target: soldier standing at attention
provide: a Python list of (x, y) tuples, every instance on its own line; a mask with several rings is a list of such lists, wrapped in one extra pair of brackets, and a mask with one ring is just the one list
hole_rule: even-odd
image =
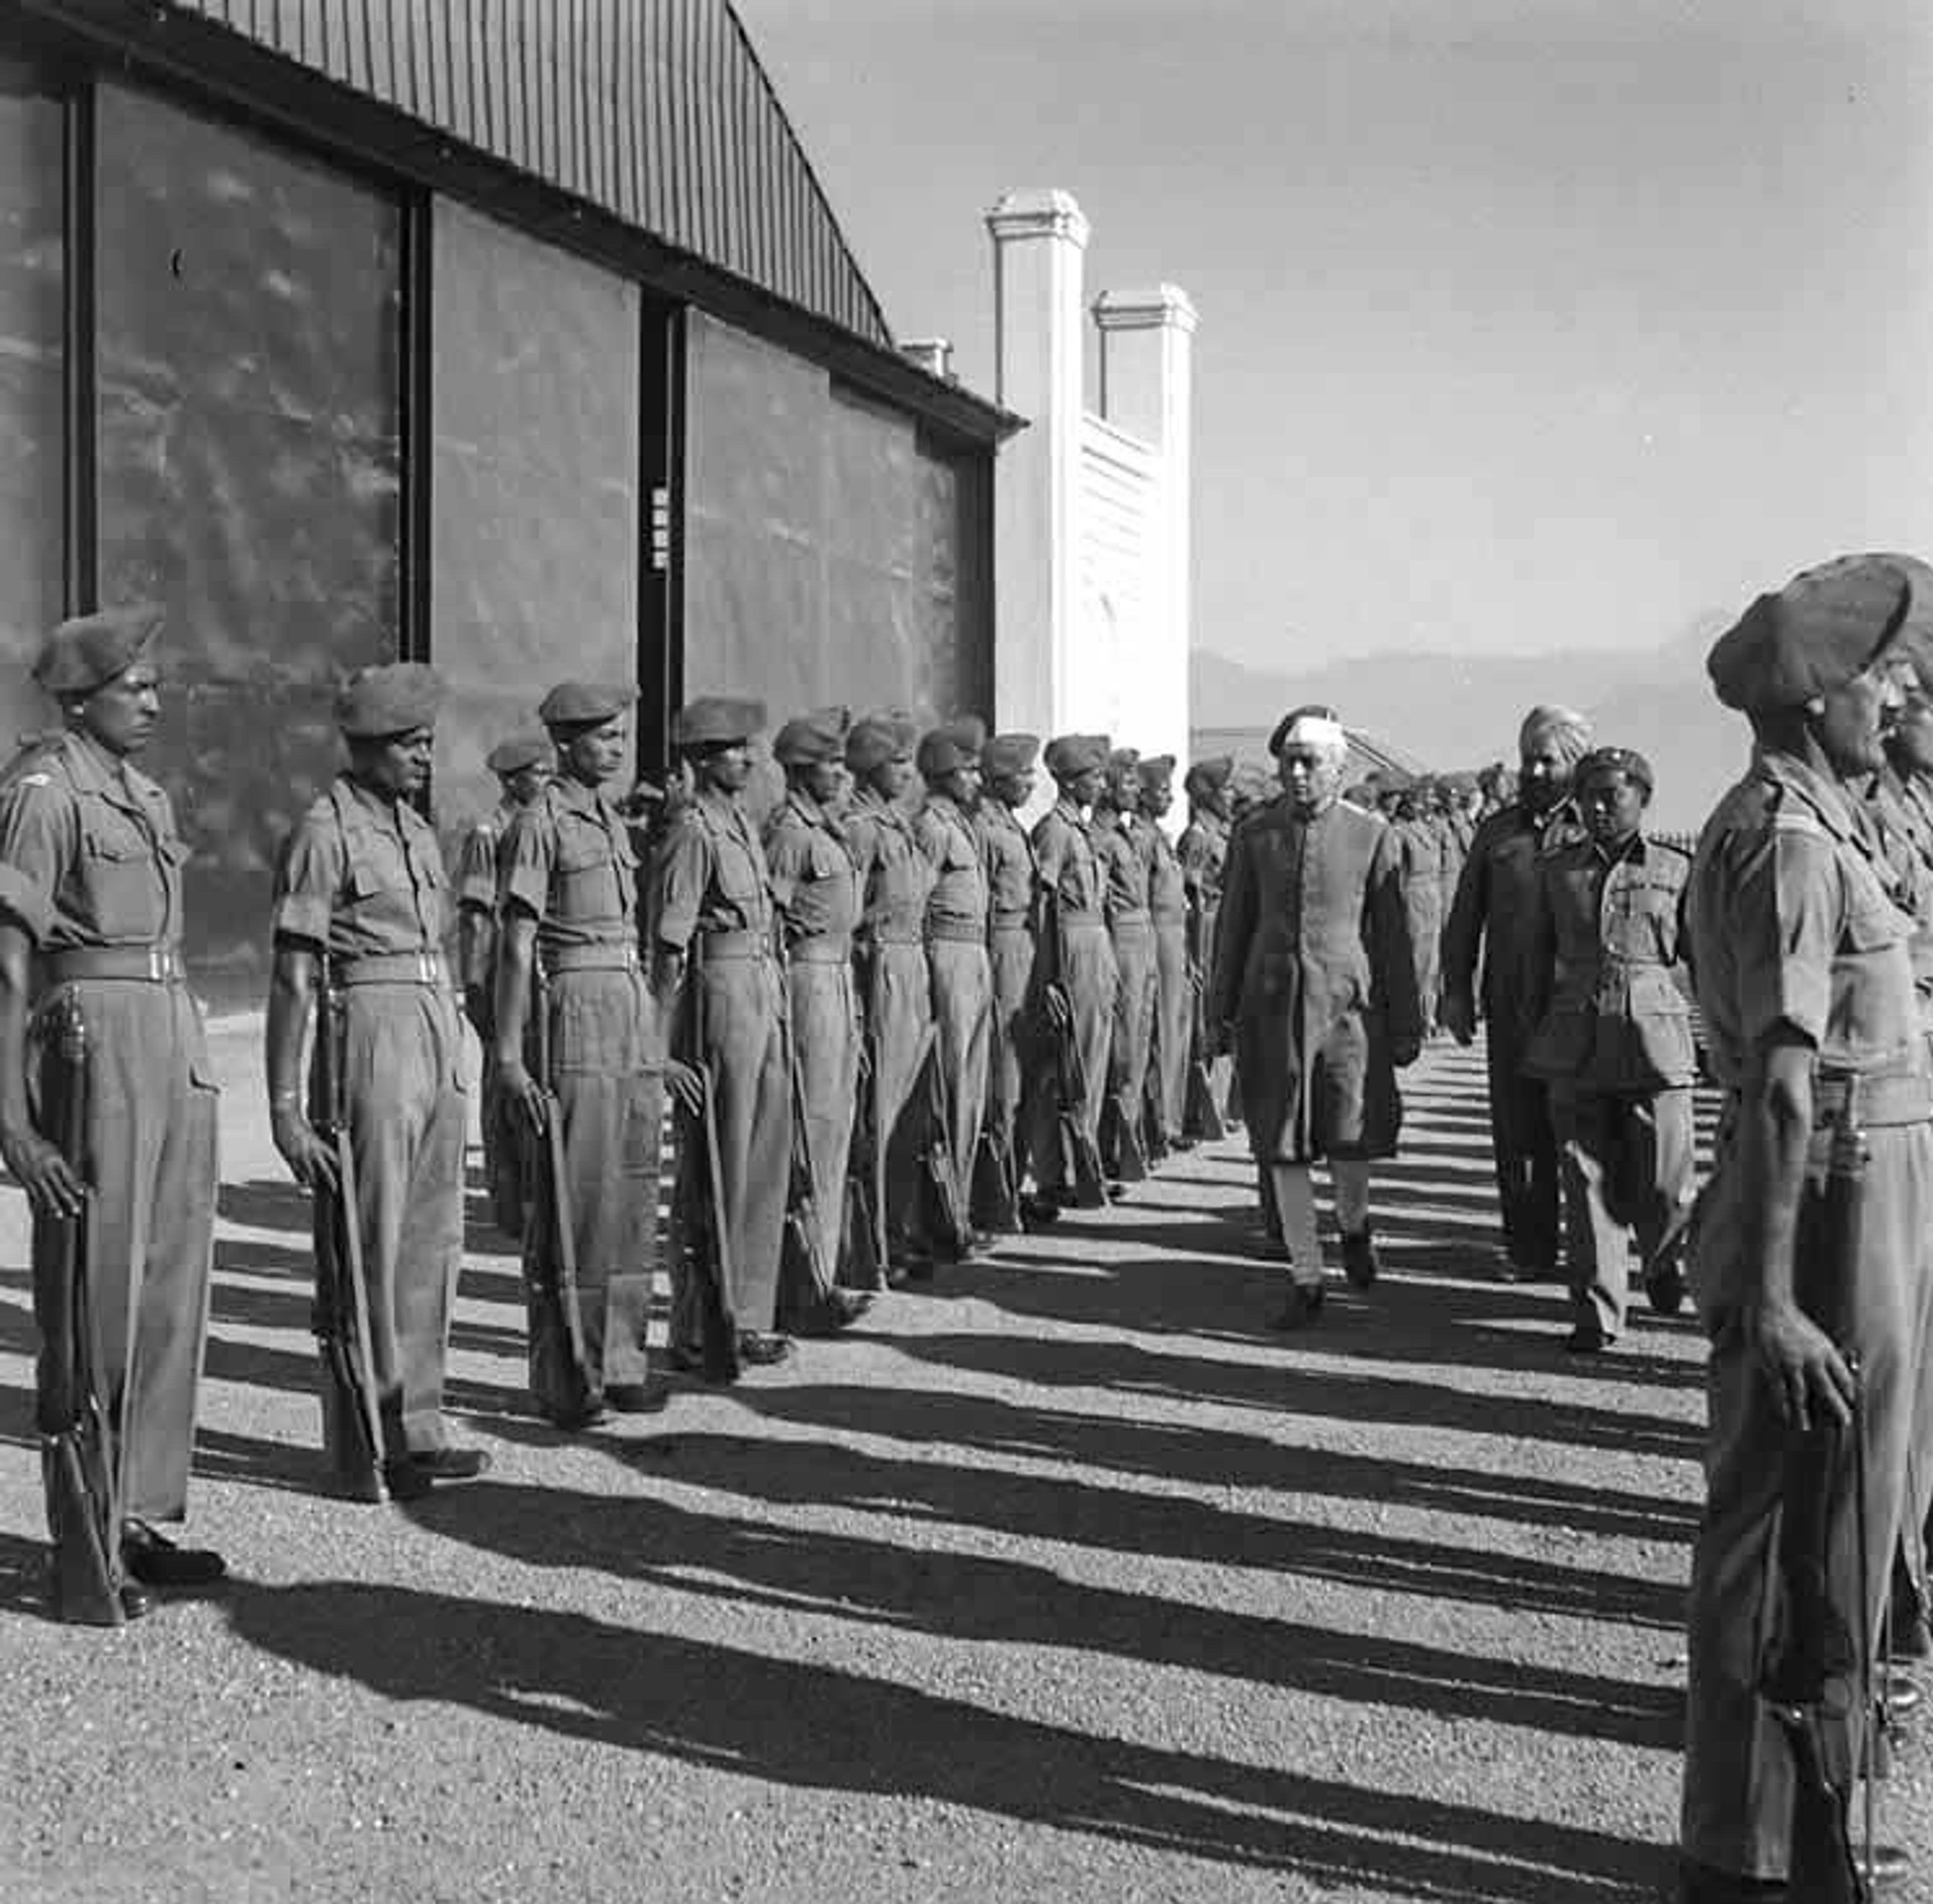
[[(1834, 1736), (1830, 1761), (1856, 1767), (1870, 1746), (1871, 1689), (1781, 1643), (1800, 1618), (1787, 1598), (1795, 1573), (1823, 1600), (1803, 1622), (1823, 1653), (1869, 1659), (1905, 1508), (1915, 1400), (1933, 1284), (1933, 1092), (1908, 947), (1913, 926), (1890, 897), (1883, 849), (1853, 787), (1883, 765), (1883, 730), (1902, 701), (1895, 645), (1914, 609), (1913, 565), (1871, 555), (1831, 562), (1760, 598), (1712, 647), (1706, 665), (1721, 701), (1748, 715), (1757, 743), (1751, 767), (1704, 824), (1685, 893), (1690, 952), (1713, 1074), (1727, 1095), (1715, 1165), (1697, 1223), (1691, 1278), (1709, 1341), (1706, 1507), (1694, 1551), (1689, 1611), (1688, 1716), (1680, 1842), (1683, 1904), (1790, 1897), (1796, 1816), (1826, 1805), (1844, 1827), (1846, 1791), (1825, 1790), (1780, 1715), (1788, 1700), (1810, 1707)], [(1823, 1521), (1817, 1548), (1796, 1569), (1780, 1536), (1795, 1502)], [(1861, 1156), (1827, 1164), (1850, 1134)], [(1768, 1681), (1790, 1678), (1791, 1689), (1768, 1698)], [(1876, 1875), (1900, 1875), (1895, 1853)]]
[(915, 729), (897, 716), (875, 716), (858, 721), (846, 738), (846, 759), (856, 788), (843, 822), (845, 836), (862, 882), (862, 920), (858, 963), (875, 1125), (876, 1206), (883, 1210), (886, 1242), (894, 1266), (888, 1278), (930, 1275), (932, 1265), (921, 1162), (927, 1120), (917, 1086), (932, 1038), (932, 1006), (923, 926), (932, 875), (903, 804), (913, 779)]
[(1121, 1184), (1145, 1179), (1147, 1167), (1141, 1140), (1142, 1103), (1153, 1030), (1156, 975), (1153, 928), (1149, 908), (1149, 872), (1139, 809), (1138, 752), (1131, 746), (1113, 749), (1107, 762), (1102, 795), (1093, 806), (1090, 833), (1104, 875), (1106, 915), (1118, 974), (1108, 1086), (1108, 1107), (1100, 1128), (1103, 1160), (1111, 1179)]
[[(988, 890), (988, 944), (992, 996), (987, 1119), (1001, 1139), (1016, 1187), (1025, 1182), (1027, 1165), (1027, 1133), (1021, 1113), (1024, 1094), (1023, 1050), (1038, 1048), (1026, 1019), (1032, 999), (1036, 952), (1037, 902), (1035, 858), (1031, 840), (1017, 815), (1033, 797), (1039, 740), (1030, 734), (1003, 734), (988, 740), (981, 755), (983, 795), (973, 815)], [(1059, 1215), (1058, 1206), (1030, 1192), (1021, 1193), (1019, 1214), (1028, 1226), (1051, 1222)], [(982, 1224), (986, 1212), (976, 1212), (976, 1226)]]
[(1323, 1305), (1323, 1270), (1309, 1167), (1326, 1157), (1333, 1177), (1345, 1272), (1353, 1285), (1367, 1288), (1378, 1272), (1369, 1215), (1370, 1160), (1393, 1153), (1402, 1116), (1393, 1071), (1415, 1062), (1423, 1029), (1402, 893), (1397, 844), (1389, 824), (1339, 799), (1348, 750), (1345, 731), (1332, 710), (1306, 707), (1284, 716), (1270, 740), (1280, 764), (1285, 797), (1243, 822), (1231, 845), (1220, 920), (1210, 1022), (1231, 1030), (1237, 1048), (1252, 1151), (1272, 1191), (1293, 1278), (1278, 1327), (1297, 1329), (1315, 1320)]
[[(557, 1297), (561, 1269), (556, 1260), (530, 1263), (529, 1360), (532, 1395), (546, 1418), (567, 1431), (591, 1425), (608, 1410), (639, 1413), (663, 1404), (665, 1390), (651, 1386), (646, 1336), (657, 1262), (660, 1159), (667, 1061), (653, 1002), (639, 966), (636, 930), (638, 860), (624, 819), (603, 788), (624, 764), (636, 691), (629, 687), (571, 682), (552, 688), (539, 710), (556, 747), (559, 773), (514, 818), (500, 853), (501, 935), (495, 986), (496, 1065), (504, 1096), (534, 1139), (551, 1116), (560, 1119), (583, 1365)], [(540, 1010), (549, 1075), (533, 1074)], [(555, 1250), (549, 1239), (532, 1237), (526, 1248)]]
[(379, 1400), (384, 1478), (395, 1498), (422, 1494), (434, 1482), (471, 1479), (489, 1464), (484, 1452), (449, 1445), (442, 1410), (446, 1348), (462, 1245), (462, 1161), (467, 1125), (459, 1014), (442, 951), (448, 885), (433, 829), (412, 803), (427, 785), (443, 683), (422, 664), (400, 663), (359, 670), (338, 693), (335, 718), (347, 746), (348, 766), (297, 822), (283, 848), (275, 887), (273, 964), (266, 1031), (272, 1140), (296, 1179), (306, 1187), (333, 1175), (335, 1159), (305, 1116), (299, 1064), (321, 966), (343, 1001), (341, 1080), (359, 1206), (346, 1215), (359, 1232), (370, 1312), (370, 1358)]
[(1175, 847), (1161, 824), (1173, 806), (1173, 755), (1146, 757), (1138, 763), (1142, 831), (1147, 859), (1149, 903), (1155, 950), (1155, 988), (1149, 1099), (1159, 1107), (1155, 1133), (1162, 1153), (1187, 1146), (1183, 1119), (1193, 1014), (1188, 951), (1189, 906), (1186, 879)]
[(1416, 781), (1396, 794), (1393, 824), (1400, 859), (1404, 902), (1416, 971), (1416, 988), (1423, 1014), (1426, 1037), (1434, 1029), (1438, 985), (1438, 941), (1442, 921), (1444, 839), (1430, 808), (1432, 797), (1428, 782)]
[[(914, 824), (915, 837), (932, 871), (924, 919), (936, 1047), (954, 1179), (963, 1197), (970, 1195), (987, 1098), (992, 1023), (992, 981), (988, 945), (989, 894), (980, 842), (972, 820), (981, 797), (979, 756), (986, 738), (983, 724), (968, 716), (927, 732), (919, 742), (915, 764), (926, 787), (926, 800)], [(961, 1239), (970, 1249), (976, 1239)]]
[[(1198, 993), (1204, 993), (1214, 969), (1216, 928), (1229, 842), (1230, 781), (1235, 768), (1232, 757), (1224, 755), (1193, 763), (1184, 779), (1184, 791), (1189, 802), (1189, 819), (1177, 844), (1177, 854), (1183, 869), (1189, 908), (1189, 948), (1191, 984)], [(1226, 1103), (1228, 1059), (1216, 1058), (1210, 1066), (1210, 1080), (1222, 1074), (1216, 1094)], [(1210, 1053), (1199, 1054), (1207, 1064)]]
[[(208, 1587), (226, 1572), (217, 1554), (176, 1546), (155, 1528), (185, 1516), (197, 1383), (205, 1339), (215, 1207), (217, 1100), (200, 1017), (182, 965), (182, 870), (187, 857), (167, 793), (134, 766), (160, 717), (160, 676), (150, 652), (162, 619), (159, 610), (137, 606), (74, 618), (56, 628), (34, 664), (34, 680), (60, 707), (65, 730), (43, 737), (11, 767), (0, 796), (0, 1149), (34, 1214), (35, 1299), (44, 1347), (38, 1382), (42, 1431), (55, 1434), (68, 1424), (47, 1419), (51, 1380), (44, 1344), (65, 1326), (50, 1315), (43, 1268), (50, 1227), (86, 1209), (92, 1362), (105, 1425), (107, 1467), (122, 1476), (118, 1524), (105, 1530), (129, 1578), (119, 1587), (119, 1617), (137, 1617), (150, 1609), (144, 1587)], [(65, 1157), (35, 1123), (50, 1067), (59, 1061), (55, 1011), (62, 999), (77, 1014), (85, 1041), (86, 1163)], [(56, 1599), (56, 1617), (86, 1623), (117, 1624), (114, 1602), (90, 1612)]]
[(1481, 956), (1481, 1015), (1487, 1026), (1487, 1061), (1493, 1151), (1505, 1253), (1505, 1281), (1554, 1275), (1559, 1248), (1559, 1193), (1556, 1150), (1544, 1080), (1523, 1073), (1521, 1001), (1525, 989), (1526, 938), (1538, 855), (1548, 848), (1584, 837), (1568, 796), (1572, 768), (1591, 745), (1590, 728), (1582, 716), (1558, 707), (1538, 707), (1526, 716), (1519, 735), (1522, 765), (1517, 800), (1495, 812), (1478, 828), (1441, 937), (1442, 1023), (1463, 1045), (1473, 1041), (1479, 1017), (1478, 961)]
[[(861, 1033), (852, 967), (855, 933), (860, 913), (860, 880), (838, 822), (850, 786), (842, 758), (848, 722), (843, 707), (794, 718), (781, 727), (774, 742), (774, 758), (786, 773), (788, 797), (767, 823), (764, 846), (786, 955), (792, 1059), (810, 1169), (820, 1263), (828, 1278), (837, 1273), (844, 1240), (845, 1188), (859, 1078)], [(849, 1326), (871, 1305), (873, 1294), (828, 1285), (822, 1290), (783, 1291), (782, 1300), (802, 1311), (794, 1320), (802, 1333), (828, 1333)]]
[(1658, 1307), (1677, 1306), (1677, 1269), (1657, 1254), (1693, 1194), (1694, 1052), (1682, 975), (1679, 906), (1691, 865), (1688, 854), (1645, 835), (1641, 824), (1653, 789), (1652, 770), (1642, 755), (1622, 748), (1598, 748), (1579, 761), (1572, 785), (1589, 839), (1550, 849), (1539, 861), (1526, 938), (1529, 957), (1521, 1014), (1526, 1071), (1546, 1081), (1560, 1156), (1566, 1263), (1574, 1324), (1566, 1346), (1574, 1353), (1596, 1353), (1616, 1343), (1625, 1326), (1631, 1233), (1640, 1249)]
[[(738, 1362), (753, 1366), (777, 1365), (792, 1353), (792, 1341), (777, 1330), (777, 1304), (789, 1170), (792, 1117), (783, 973), (777, 957), (769, 875), (761, 842), (744, 809), (742, 796), (753, 773), (750, 740), (765, 725), (764, 707), (756, 701), (711, 696), (687, 704), (675, 718), (673, 737), (692, 771), (693, 795), (668, 824), (652, 873), (653, 990), (673, 1051), (708, 1071), (717, 1134), (721, 1209)], [(682, 1278), (674, 1292), (671, 1356), (674, 1366), (691, 1369), (703, 1364), (695, 1289)]]
[(456, 884), (458, 966), (467, 1015), (479, 1039), (482, 1053), (480, 1124), (486, 1175), (491, 1188), (494, 1221), (507, 1235), (521, 1235), (524, 1197), (519, 1145), (513, 1131), (506, 1130), (498, 1080), (494, 1030), (495, 959), (497, 947), (499, 850), (513, 819), (541, 792), (553, 771), (553, 750), (548, 735), (540, 733), (513, 737), (497, 744), (486, 762), (500, 783), (500, 800), (495, 812), (473, 824), (461, 842)]
[[(1049, 740), (1044, 761), (1058, 788), (1055, 803), (1036, 824), (1032, 836), (1039, 896), (1039, 999), (1051, 1038), (1069, 1037), (1078, 1056), (1085, 1087), (1084, 1127), (1089, 1141), (1098, 1145), (1101, 1111), (1114, 1029), (1118, 974), (1105, 917), (1105, 881), (1086, 816), (1102, 791), (1109, 752), (1108, 737), (1067, 735)], [(1031, 1083), (1030, 1153), (1040, 1196), (1058, 1209), (1069, 1204), (1069, 1166), (1058, 1125), (1063, 1104), (1053, 1062), (1039, 1068)]]

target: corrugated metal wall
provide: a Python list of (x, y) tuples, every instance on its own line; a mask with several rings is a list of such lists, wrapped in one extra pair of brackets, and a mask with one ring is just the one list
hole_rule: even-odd
[(890, 346), (891, 336), (741, 25), (726, 0), (177, 0), (178, 5), (416, 119), (876, 344)]

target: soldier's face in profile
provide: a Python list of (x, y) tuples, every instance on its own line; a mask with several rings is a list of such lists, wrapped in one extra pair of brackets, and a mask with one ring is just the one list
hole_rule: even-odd
[(1015, 808), (1024, 806), (1033, 795), (1036, 779), (1032, 769), (996, 776), (988, 782), (990, 791), (1003, 804)]
[(748, 743), (742, 740), (709, 746), (696, 763), (696, 777), (700, 784), (730, 794), (741, 792), (748, 784), (751, 773), (751, 759)]
[(867, 776), (869, 785), (881, 799), (891, 804), (903, 798), (912, 783), (915, 769), (909, 756), (898, 756), (880, 763)]
[(977, 766), (966, 764), (942, 775), (934, 782), (935, 789), (948, 797), (963, 808), (970, 808), (978, 803), (981, 790), (981, 778)]
[(621, 770), (629, 739), (629, 720), (621, 714), (609, 720), (573, 733), (560, 746), (560, 760), (564, 770), (579, 781), (594, 785), (612, 777)]
[(518, 769), (504, 779), (504, 791), (512, 802), (519, 806), (527, 806), (535, 799), (553, 776), (554, 768), (550, 762), (540, 761)]
[(807, 794), (822, 806), (831, 810), (843, 805), (849, 791), (849, 778), (843, 762), (835, 758), (811, 762), (801, 768), (801, 781)]
[(1830, 767), (1842, 778), (1874, 771), (1884, 764), (1886, 738), (1906, 701), (1904, 665), (1884, 662), (1866, 670), (1820, 698), (1811, 716), (1813, 733)]
[(1160, 818), (1169, 812), (1173, 803), (1172, 785), (1165, 779), (1143, 783), (1141, 795), (1141, 810), (1152, 818)]
[(153, 663), (144, 660), (137, 662), (89, 694), (80, 704), (80, 727), (109, 752), (122, 758), (137, 753), (146, 746), (159, 717), (159, 672)]
[(351, 756), (358, 777), (374, 791), (398, 800), (413, 798), (428, 785), (434, 750), (434, 730), (425, 725), (398, 734), (357, 742)]
[(1909, 694), (1894, 722), (1887, 742), (1889, 750), (1900, 767), (1908, 773), (1933, 774), (1933, 700), (1916, 690)]
[(1081, 806), (1090, 806), (1099, 800), (1106, 785), (1106, 776), (1102, 769), (1097, 767), (1084, 770), (1064, 783), (1065, 790), (1069, 797)]
[(1284, 745), (1279, 758), (1279, 772), (1282, 786), (1297, 810), (1312, 813), (1330, 803), (1339, 794), (1345, 769), (1345, 759), (1304, 744), (1291, 743)]

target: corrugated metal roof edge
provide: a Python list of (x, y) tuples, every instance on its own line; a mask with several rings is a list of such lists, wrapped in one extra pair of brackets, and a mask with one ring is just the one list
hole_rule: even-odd
[(53, 59), (119, 55), (130, 79), (149, 76), (199, 104), (236, 110), (259, 128), (346, 161), (365, 173), (444, 192), (643, 284), (804, 356), (970, 445), (995, 446), (1027, 427), (1029, 420), (926, 368), (890, 345), (877, 343), (500, 159), (209, 20), (169, 7), (164, 0), (0, 0), (0, 29), (11, 26)]

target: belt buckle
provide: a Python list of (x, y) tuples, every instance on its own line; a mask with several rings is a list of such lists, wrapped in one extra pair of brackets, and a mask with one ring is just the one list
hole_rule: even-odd
[(168, 975), (166, 968), (167, 954), (164, 947), (151, 944), (147, 949), (149, 971), (148, 976), (151, 982), (164, 983)]
[(419, 950), (417, 954), (419, 982), (425, 985), (435, 985), (440, 976), (437, 969), (439, 955), (426, 950)]

